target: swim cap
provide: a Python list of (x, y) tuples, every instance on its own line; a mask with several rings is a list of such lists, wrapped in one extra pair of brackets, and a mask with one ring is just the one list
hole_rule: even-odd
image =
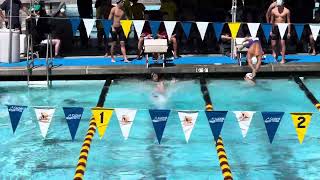
[(251, 57), (253, 58), (251, 59), (253, 64), (256, 64), (257, 62), (257, 57), (253, 56), (255, 57)]
[(247, 73), (245, 77), (251, 80), (254, 78), (252, 73)]
[(62, 7), (60, 10), (61, 13), (64, 13), (65, 11), (64, 7), (63, 9)]
[(277, 6), (282, 6), (284, 2), (282, 1), (284, 0), (277, 0), (276, 2)]

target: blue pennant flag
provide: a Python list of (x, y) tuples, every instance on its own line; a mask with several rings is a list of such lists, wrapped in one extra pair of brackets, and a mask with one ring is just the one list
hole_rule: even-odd
[(219, 40), (221, 36), (222, 31), (224, 24), (225, 23), (213, 23), (213, 25), (215, 33), (217, 40)]
[(210, 127), (215, 140), (216, 141), (217, 141), (220, 135), (223, 125), (224, 122), (228, 111), (206, 111), (206, 114)]
[(69, 19), (71, 23), (72, 27), (73, 34), (75, 34), (78, 28), (80, 23), (80, 19), (78, 18), (73, 18)]
[(18, 125), (21, 118), (23, 111), (28, 107), (26, 106), (11, 105), (7, 105), (10, 118), (13, 130), (13, 133), (15, 133), (15, 131)]
[(263, 25), (262, 23), (262, 28), (267, 41), (268, 41), (270, 37), (270, 33), (272, 29), (272, 24), (264, 23)]
[(183, 30), (188, 40), (190, 34), (192, 23), (193, 22), (182, 22), (182, 24)]
[(150, 26), (153, 36), (153, 37), (157, 37), (157, 36), (161, 22), (162, 21), (149, 21)]
[(102, 20), (102, 22), (104, 30), (106, 37), (109, 37), (110, 30), (112, 25), (112, 21), (110, 20)]
[(149, 110), (150, 115), (154, 128), (158, 141), (159, 145), (160, 144), (162, 137), (166, 124), (167, 121), (170, 113), (170, 110)]
[(266, 128), (269, 138), (271, 144), (273, 140), (276, 132), (283, 116), (284, 114), (284, 112), (261, 112)]
[(82, 116), (84, 109), (81, 107), (63, 107), (64, 112), (66, 120), (67, 121), (70, 132), (72, 139), (73, 140), (74, 140), (79, 124), (82, 117)]
[(294, 24), (295, 28), (298, 38), (298, 40), (301, 40), (302, 33), (304, 29), (304, 24)]

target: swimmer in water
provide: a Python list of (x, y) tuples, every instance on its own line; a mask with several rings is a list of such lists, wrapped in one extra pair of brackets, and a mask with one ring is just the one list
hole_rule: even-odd
[(154, 82), (157, 82), (157, 85), (155, 89), (155, 92), (159, 94), (165, 94), (164, 80), (163, 82), (162, 78), (161, 80), (158, 74), (154, 73), (153, 74), (152, 72), (151, 77)]

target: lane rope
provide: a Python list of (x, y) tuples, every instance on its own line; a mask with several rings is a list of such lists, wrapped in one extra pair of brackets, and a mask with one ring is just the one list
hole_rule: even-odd
[(314, 106), (320, 111), (320, 104), (319, 102), (313, 94), (306, 86), (300, 78), (295, 76), (294, 79), (294, 80), (299, 86), (302, 91), (304, 91), (305, 94)]

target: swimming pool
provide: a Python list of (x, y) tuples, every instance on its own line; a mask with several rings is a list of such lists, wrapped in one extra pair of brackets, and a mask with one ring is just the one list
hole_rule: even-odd
[[(167, 97), (159, 100), (151, 95), (156, 83), (148, 81), (126, 79), (114, 82), (111, 86), (104, 107), (129, 108), (137, 108), (138, 110), (128, 141), (123, 140), (119, 126), (114, 114), (102, 141), (96, 134), (91, 145), (85, 179), (222, 179), (222, 176), (210, 128), (204, 112), (200, 111), (197, 121), (188, 144), (185, 141), (178, 115), (174, 110), (203, 110), (205, 105), (198, 80), (170, 81), (165, 82), (167, 87)], [(53, 89), (39, 88), (27, 88), (25, 82), (0, 82), (0, 89), (1, 115), (0, 120), (0, 179), (12, 178), (33, 179), (69, 179), (73, 177), (80, 150), (91, 116), (90, 108), (96, 105), (104, 81), (53, 81)], [(233, 113), (229, 112), (222, 131), (223, 140), (233, 175), (235, 179), (318, 179), (318, 168), (320, 164), (318, 151), (319, 142), (319, 114), (314, 114), (303, 144), (299, 144), (293, 124), (288, 113), (297, 111), (308, 112), (317, 112), (314, 107), (295, 83), (286, 79), (258, 80), (257, 85), (253, 87), (240, 80), (222, 80), (210, 79), (207, 84), (215, 110), (221, 110), (282, 111), (286, 112), (276, 134), (272, 145), (270, 145), (261, 115), (256, 113), (252, 122), (246, 138), (242, 138), (241, 131)], [(33, 106), (53, 106), (57, 108), (46, 140), (42, 139), (33, 109), (29, 108), (25, 111), (15, 134), (13, 135), (7, 111), (5, 104), (15, 104)], [(172, 109), (160, 146), (157, 142), (148, 111), (152, 108), (166, 108)], [(62, 109), (63, 106), (84, 106), (85, 111), (74, 142), (71, 139)], [(305, 83), (316, 97), (320, 97), (318, 90), (320, 86), (319, 79), (306, 79)]]

